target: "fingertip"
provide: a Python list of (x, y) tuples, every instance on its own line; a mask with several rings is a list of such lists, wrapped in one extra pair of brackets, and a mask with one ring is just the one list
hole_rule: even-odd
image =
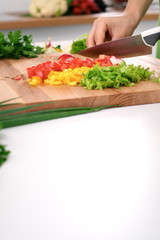
[(95, 43), (93, 39), (87, 39), (86, 44), (87, 48), (91, 47), (95, 45)]
[(104, 43), (104, 42), (103, 38), (100, 38), (96, 40), (96, 45), (98, 45)]

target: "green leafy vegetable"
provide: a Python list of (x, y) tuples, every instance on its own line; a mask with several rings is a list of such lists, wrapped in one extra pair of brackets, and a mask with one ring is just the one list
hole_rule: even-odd
[(87, 41), (88, 34), (84, 34), (83, 33), (82, 38), (77, 39), (77, 40), (72, 42), (70, 53), (78, 53), (78, 52), (87, 48), (86, 43), (86, 39)]
[[(84, 76), (84, 77), (81, 81), (80, 85), (84, 86), (88, 89), (98, 89), (102, 90), (104, 88), (119, 88), (123, 86), (131, 86), (135, 85), (135, 83), (140, 81), (142, 80), (146, 81), (150, 79), (151, 75), (154, 75), (154, 71), (149, 71), (149, 68), (144, 68), (140, 66), (128, 65), (124, 62), (123, 62), (117, 66), (101, 67), (97, 64), (97, 65), (93, 67), (93, 69), (88, 71)], [(158, 81), (156, 77), (154, 77), (155, 81)]]
[(158, 77), (154, 77), (152, 80), (152, 81), (157, 83), (160, 84), (160, 74)]
[(69, 8), (71, 5), (73, 0), (67, 0), (67, 4)]
[(10, 152), (11, 151), (6, 150), (6, 147), (4, 145), (0, 145), (0, 166), (6, 161)]
[(10, 31), (8, 34), (8, 38), (5, 38), (4, 34), (1, 31), (0, 34), (0, 59), (6, 58), (10, 58), (19, 59), (23, 56), (31, 58), (37, 57), (37, 54), (41, 54), (42, 52), (42, 48), (38, 46), (36, 48), (32, 43), (32, 37), (31, 33), (29, 36), (25, 35), (23, 37), (20, 30), (16, 30), (18, 31), (12, 32)]
[[(6, 150), (6, 147), (4, 145), (0, 144), (0, 166), (6, 161), (10, 152), (11, 151)], [(0, 129), (2, 129), (2, 124), (0, 121)]]
[(61, 47), (61, 45), (56, 45), (58, 46), (54, 47), (60, 50), (62, 50)]

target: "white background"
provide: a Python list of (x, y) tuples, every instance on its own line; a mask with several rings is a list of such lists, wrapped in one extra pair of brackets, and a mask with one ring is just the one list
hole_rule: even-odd
[(7, 240), (160, 240), (160, 234), (160, 156), (160, 104), (153, 104), (107, 109), (99, 112), (53, 120), (1, 130), (1, 140), (11, 151), (8, 161), (0, 169), (0, 240)]
[(6, 1), (1, 1), (0, 6), (0, 12), (4, 12), (19, 11), (27, 11), (30, 3), (30, 0), (8, 0)]

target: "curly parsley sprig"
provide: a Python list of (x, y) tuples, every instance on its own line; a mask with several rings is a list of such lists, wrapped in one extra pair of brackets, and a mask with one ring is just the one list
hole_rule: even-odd
[(7, 39), (1, 31), (0, 34), (0, 59), (8, 58), (19, 59), (23, 56), (26, 57), (33, 58), (39, 56), (36, 54), (40, 54), (43, 53), (42, 50), (42, 48), (38, 46), (34, 46), (32, 43), (32, 35), (30, 34), (29, 36), (25, 35), (22, 36), (21, 31), (22, 30), (18, 30), (14, 32), (9, 31)]
[[(6, 147), (4, 145), (0, 144), (0, 166), (6, 161), (10, 152), (11, 151), (6, 150)], [(2, 125), (0, 121), (0, 130), (2, 127)]]
[(0, 166), (6, 161), (10, 152), (11, 151), (6, 150), (6, 147), (4, 145), (0, 145)]

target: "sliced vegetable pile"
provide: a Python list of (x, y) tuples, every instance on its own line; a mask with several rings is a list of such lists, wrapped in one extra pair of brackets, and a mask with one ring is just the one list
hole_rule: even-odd
[(152, 81), (160, 82), (160, 77), (154, 77), (154, 71), (150, 71), (149, 68), (145, 68), (140, 66), (128, 65), (121, 59), (114, 56), (99, 55), (99, 58), (92, 60), (88, 58), (83, 60), (70, 54), (62, 54), (56, 62), (48, 61), (38, 65), (27, 68), (28, 76), (27, 82), (31, 85), (37, 85), (42, 83), (49, 85), (60, 85), (64, 84), (71, 85), (75, 85), (79, 84), (84, 87), (88, 89), (98, 89), (102, 90), (104, 88), (119, 88), (123, 86), (133, 86), (137, 82), (142, 80), (147, 81), (153, 76)]
[(106, 56), (103, 56), (93, 60), (87, 58), (83, 60), (77, 57), (75, 57), (69, 54), (64, 54), (59, 57), (58, 62), (54, 62), (48, 61), (44, 63), (34, 66), (27, 68), (28, 76), (27, 82), (31, 85), (37, 85), (41, 83), (52, 85), (58, 85), (62, 84), (73, 85), (77, 85), (81, 80), (87, 72), (89, 70), (90, 70), (97, 64), (100, 66), (106, 67), (116, 65), (123, 61), (122, 60), (118, 58)]
[(123, 86), (134, 86), (136, 82), (138, 82), (142, 80), (146, 81), (150, 79), (151, 75), (155, 74), (154, 73), (153, 71), (149, 71), (149, 68), (144, 68), (140, 66), (128, 65), (124, 62), (116, 66), (102, 67), (98, 65), (95, 66), (85, 74), (80, 83), (80, 85), (84, 86), (88, 89), (100, 89), (100, 90), (104, 88), (119, 88)]
[(38, 46), (36, 48), (32, 43), (32, 37), (31, 33), (29, 36), (25, 35), (23, 37), (20, 30), (18, 30), (14, 32), (9, 31), (7, 39), (1, 31), (0, 34), (0, 59), (6, 58), (10, 58), (19, 59), (23, 56), (31, 58), (37, 57), (37, 53), (38, 54), (44, 53), (42, 52), (42, 48)]

